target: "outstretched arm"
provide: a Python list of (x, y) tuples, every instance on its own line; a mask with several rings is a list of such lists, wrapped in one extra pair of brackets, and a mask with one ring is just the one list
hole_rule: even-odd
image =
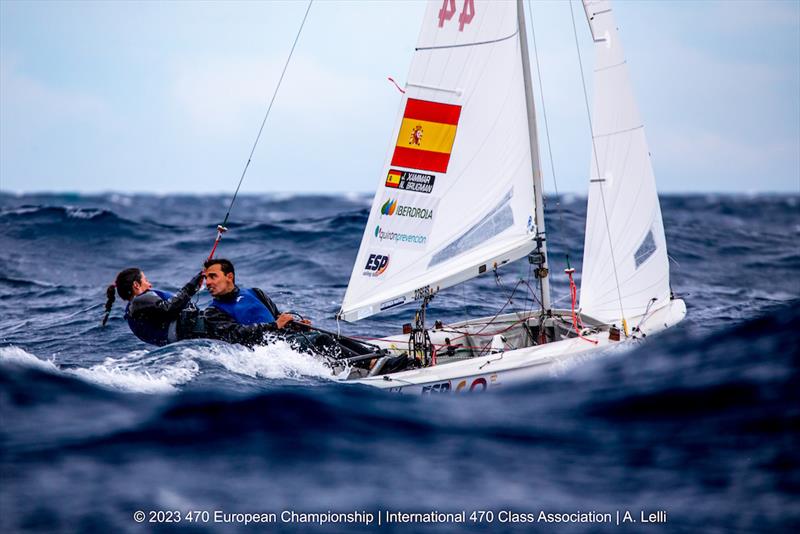
[(201, 272), (197, 274), (171, 298), (167, 300), (162, 300), (161, 309), (168, 315), (177, 315), (180, 311), (186, 307), (190, 300), (197, 292), (202, 281), (203, 273)]
[(131, 303), (130, 312), (132, 316), (143, 313), (151, 314), (153, 318), (167, 321), (171, 321), (178, 318), (179, 314), (188, 304), (199, 288), (200, 283), (202, 279), (202, 272), (196, 275), (182, 288), (172, 298), (165, 300), (160, 298), (152, 292), (146, 293), (134, 299)]

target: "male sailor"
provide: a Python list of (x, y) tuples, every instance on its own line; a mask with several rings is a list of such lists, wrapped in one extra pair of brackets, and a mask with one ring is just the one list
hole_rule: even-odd
[(210, 338), (251, 346), (263, 342), (266, 334), (276, 329), (274, 324), (235, 325), (228, 328), (219, 327), (214, 329), (207, 328), (202, 313), (189, 301), (202, 284), (203, 272), (197, 274), (175, 294), (154, 288), (141, 269), (134, 267), (119, 272), (114, 283), (107, 288), (106, 312), (103, 322), (105, 324), (115, 299), (115, 292), (124, 300), (128, 302), (125, 312), (125, 318), (130, 329), (140, 340), (153, 345), (162, 346), (185, 339)]
[(233, 342), (232, 339), (237, 339), (242, 326), (261, 324), (268, 325), (272, 330), (285, 328), (287, 324), (294, 320), (292, 314), (279, 312), (273, 301), (260, 288), (239, 288), (235, 282), (235, 271), (231, 260), (221, 258), (208, 260), (204, 263), (206, 286), (213, 299), (210, 305), (203, 313), (208, 332), (213, 332), (221, 339)]

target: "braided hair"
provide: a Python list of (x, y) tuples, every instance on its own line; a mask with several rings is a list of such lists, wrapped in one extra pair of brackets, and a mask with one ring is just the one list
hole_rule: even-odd
[(108, 286), (106, 290), (106, 294), (107, 300), (105, 306), (105, 313), (102, 322), (102, 326), (106, 325), (113, 305), (115, 301), (115, 291), (124, 300), (130, 300), (133, 295), (133, 282), (141, 282), (142, 272), (140, 268), (129, 268), (123, 270), (118, 273), (114, 283)]

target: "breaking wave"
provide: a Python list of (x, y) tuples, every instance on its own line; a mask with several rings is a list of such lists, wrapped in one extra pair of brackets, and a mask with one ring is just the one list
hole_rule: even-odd
[(134, 351), (119, 357), (107, 357), (102, 362), (88, 366), (60, 365), (54, 360), (44, 360), (16, 346), (0, 347), (0, 363), (28, 367), (52, 373), (79, 378), (87, 382), (115, 390), (139, 393), (173, 393), (205, 372), (212, 375), (224, 372), (254, 378), (277, 380), (289, 379), (299, 381), (311, 378), (333, 380), (330, 369), (319, 360), (307, 354), (297, 352), (282, 340), (270, 345), (257, 347), (252, 350), (244, 347), (212, 342), (191, 342), (150, 351), (144, 350)]

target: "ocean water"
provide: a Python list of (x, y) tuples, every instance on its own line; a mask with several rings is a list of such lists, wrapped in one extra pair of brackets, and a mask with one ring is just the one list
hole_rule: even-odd
[[(291, 532), (544, 531), (796, 532), (800, 526), (800, 196), (663, 196), (662, 201), (675, 293), (687, 301), (688, 317), (677, 326), (627, 351), (601, 354), (526, 384), (465, 396), (399, 395), (336, 381), (321, 363), (280, 344), (250, 350), (211, 341), (186, 342), (153, 350), (129, 334), (118, 302), (107, 327), (100, 327), (105, 288), (121, 268), (138, 265), (158, 287), (175, 290), (199, 270), (229, 201), (228, 196), (59, 195), (0, 195), (0, 531), (105, 532), (266, 530)], [(370, 196), (241, 196), (218, 254), (236, 262), (238, 283), (265, 288), (282, 309), (297, 310), (324, 328), (337, 329), (333, 317), (343, 296), (368, 213)], [(490, 274), (441, 293), (432, 303), (428, 319), (447, 321), (494, 314), (507, 301), (507, 287), (528, 273), (527, 263), (516, 262), (501, 272), (501, 286)], [(585, 198), (567, 197), (547, 201), (554, 299), (568, 306), (564, 256), (580, 267)], [(401, 308), (363, 322), (341, 325), (343, 333), (365, 337), (396, 332), (414, 310)], [(542, 514), (612, 514), (614, 522), (541, 522)], [(404, 522), (367, 523), (388, 512), (457, 514)], [(245, 525), (246, 514), (277, 514), (274, 522)], [(642, 525), (641, 511), (667, 521)], [(616, 526), (616, 512), (638, 519)], [(306, 523), (285, 513), (312, 514)], [(510, 306), (525, 307), (528, 302), (516, 297)], [(134, 521), (137, 510), (145, 513), (144, 523)]]

